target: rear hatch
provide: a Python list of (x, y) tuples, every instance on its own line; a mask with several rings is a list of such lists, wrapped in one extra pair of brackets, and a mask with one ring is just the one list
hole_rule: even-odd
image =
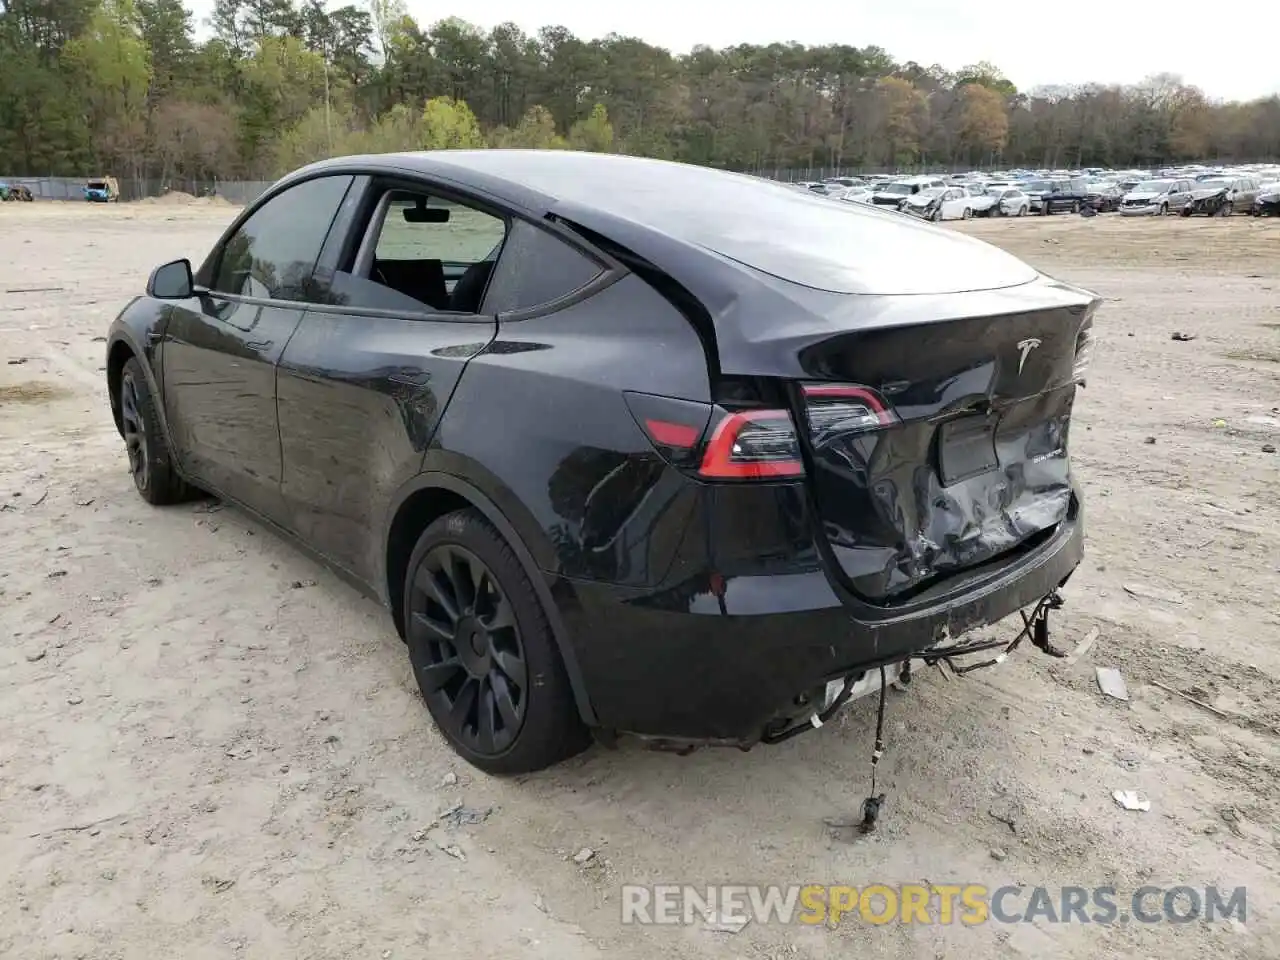
[(806, 478), (829, 552), (854, 593), (875, 603), (901, 601), (958, 571), (970, 569), (1038, 541), (1069, 515), (1072, 499), (1067, 442), (1075, 390), (1091, 347), (1091, 308), (1059, 306), (1009, 315), (965, 317), (925, 324), (875, 328), (833, 337), (811, 348), (829, 380), (796, 383), (787, 391)]

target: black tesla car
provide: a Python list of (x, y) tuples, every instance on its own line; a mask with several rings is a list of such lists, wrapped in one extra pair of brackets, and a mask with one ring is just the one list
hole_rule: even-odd
[(351, 157), (311, 165), (284, 178), (239, 215), (197, 270), (185, 259), (160, 266), (109, 329), (107, 374), (111, 407), (141, 496), (158, 505), (209, 492), (233, 502), (296, 541), (388, 606), (435, 722), (459, 754), (484, 771), (537, 770), (583, 749), (591, 732), (745, 746), (809, 727), (868, 669), (901, 661), (1051, 596), (1082, 559), (1083, 512), (1066, 453), (1072, 405), (1090, 351), (1095, 295), (1050, 279), (995, 247), (895, 213), (831, 201), (764, 180), (668, 162), (575, 152), (485, 150)]

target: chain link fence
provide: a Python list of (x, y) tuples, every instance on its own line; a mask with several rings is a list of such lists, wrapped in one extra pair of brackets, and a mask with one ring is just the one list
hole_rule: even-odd
[[(232, 204), (245, 205), (254, 200), (270, 186), (271, 181), (158, 179), (117, 178), (121, 202), (127, 202), (157, 198), (174, 193), (200, 197), (217, 196)], [(865, 176), (871, 174), (888, 174), (902, 176), (921, 174), (945, 174), (943, 167), (919, 166), (896, 168), (878, 168), (839, 166), (815, 166), (804, 168), (757, 168), (744, 171), (753, 175), (786, 182), (821, 181), (829, 178)], [(37, 200), (84, 201), (84, 186), (94, 178), (42, 177), (7, 177), (0, 174), (0, 182), (12, 185), (26, 185)]]
[(902, 167), (819, 166), (794, 168), (758, 168), (745, 171), (756, 176), (785, 182), (820, 181), (842, 177), (864, 177), (872, 175), (886, 175), (900, 177), (923, 175), (947, 176), (952, 174), (952, 169), (939, 165), (914, 165)]
[[(272, 181), (157, 179), (117, 178), (121, 201), (126, 202), (157, 198), (170, 194), (185, 194), (195, 197), (219, 197), (232, 204), (243, 205), (252, 201), (269, 187)], [(36, 200), (84, 201), (84, 188), (93, 178), (41, 177), (8, 177), (0, 174), (0, 183), (26, 186)]]

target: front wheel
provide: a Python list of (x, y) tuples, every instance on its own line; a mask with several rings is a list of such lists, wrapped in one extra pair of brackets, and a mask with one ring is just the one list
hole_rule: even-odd
[(1016, 214), (1017, 217), (1022, 217), (1027, 213), (1028, 209), (1027, 205), (1022, 205), (1018, 207)]
[(1234, 212), (1233, 201), (1226, 201), (1220, 209), (1219, 214), (1220, 216), (1227, 217), (1232, 216)]
[(969, 207), (965, 207), (962, 212), (962, 219), (967, 220), (971, 219), (973, 215), (973, 210)]
[(590, 744), (590, 735), (578, 714), (570, 684), (545, 612), (529, 577), (507, 542), (478, 512), (463, 509), (436, 520), (422, 533), (409, 560), (404, 592), (404, 623), (410, 658), (424, 701), (436, 725), (455, 752), (472, 765), (490, 774), (519, 774), (543, 769), (580, 752)]
[(1158, 215), (1162, 217), (1167, 216), (1168, 212), (1168, 203), (1162, 203), (1159, 207), (1158, 211)]
[(136, 357), (132, 357), (123, 365), (120, 387), (120, 426), (128, 454), (131, 474), (138, 493), (149, 503), (156, 505), (172, 504), (191, 498), (196, 492), (181, 479), (174, 466), (169, 446), (160, 421), (160, 417), (141, 364)]

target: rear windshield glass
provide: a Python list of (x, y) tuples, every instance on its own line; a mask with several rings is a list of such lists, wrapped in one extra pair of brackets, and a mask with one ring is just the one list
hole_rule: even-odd
[[(698, 191), (671, 190), (659, 198), (643, 192), (616, 191), (609, 196), (609, 208), (650, 223), (661, 230), (764, 272), (801, 285), (837, 293), (892, 292), (929, 288), (935, 279), (918, 265), (933, 256), (947, 256), (951, 268), (962, 270), (961, 264), (974, 259), (973, 287), (1007, 285), (1033, 280), (1036, 272), (1014, 260), (999, 268), (999, 276), (977, 273), (979, 260), (987, 268), (988, 249), (956, 244), (957, 236), (911, 221), (909, 226), (902, 215), (869, 205), (836, 203), (755, 180), (722, 176), (707, 177)], [(909, 196), (911, 184), (894, 184)]]

